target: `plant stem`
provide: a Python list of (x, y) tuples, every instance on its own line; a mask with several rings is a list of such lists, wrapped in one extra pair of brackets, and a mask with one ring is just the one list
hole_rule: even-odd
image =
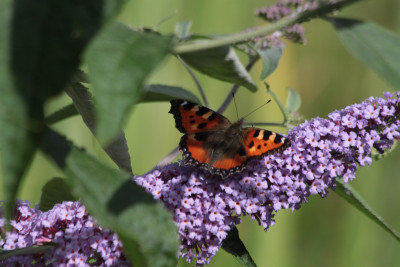
[(322, 4), (317, 8), (313, 10), (298, 13), (293, 16), (282, 19), (271, 25), (266, 25), (250, 31), (242, 32), (229, 35), (216, 39), (199, 40), (178, 44), (172, 48), (172, 53), (176, 54), (180, 54), (192, 52), (214, 48), (223, 46), (227, 45), (231, 45), (247, 41), (253, 38), (266, 35), (282, 29), (294, 24), (304, 22), (309, 20), (314, 17), (322, 16), (334, 11), (346, 5), (348, 5), (361, 0), (345, 0), (332, 4)]
[(192, 78), (194, 81), (200, 93), (203, 100), (204, 106), (209, 107), (208, 101), (204, 91), (199, 81), (191, 69), (181, 57), (177, 56), (178, 59), (183, 65), (189, 73)]
[[(221, 105), (217, 110), (217, 112), (222, 114), (226, 109), (232, 100), (234, 98), (231, 96), (235, 95), (239, 87), (239, 85), (237, 84), (235, 84), (227, 96), (224, 101)], [(250, 57), (249, 62), (246, 67), (246, 70), (249, 71), (254, 65), (258, 60), (260, 58), (257, 56), (253, 56), (255, 57)]]

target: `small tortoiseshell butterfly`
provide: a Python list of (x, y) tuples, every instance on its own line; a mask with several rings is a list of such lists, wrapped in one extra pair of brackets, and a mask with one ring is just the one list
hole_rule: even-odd
[(218, 174), (225, 178), (244, 169), (247, 163), (251, 160), (260, 158), (268, 154), (280, 152), (290, 145), (290, 141), (281, 135), (270, 131), (252, 127), (242, 128), (244, 120), (243, 118), (233, 124), (224, 116), (214, 111), (200, 105), (183, 100), (172, 100), (169, 113), (173, 114), (177, 129), (184, 134), (180, 141), (179, 147), (184, 159), (185, 163), (201, 167), (208, 170), (213, 174)]

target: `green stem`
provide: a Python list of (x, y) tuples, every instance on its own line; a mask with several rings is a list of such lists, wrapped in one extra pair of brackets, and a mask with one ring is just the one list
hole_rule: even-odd
[(270, 94), (271, 95), (277, 104), (280, 110), (284, 117), (283, 123), (282, 124), (286, 123), (287, 121), (287, 116), (285, 112), (284, 108), (282, 104), (275, 94), (270, 88), (269, 90), (269, 85), (265, 82), (263, 83), (265, 84), (268, 94)]
[(214, 48), (229, 45), (235, 44), (247, 41), (253, 38), (266, 35), (282, 29), (294, 24), (304, 22), (314, 17), (322, 16), (334, 11), (346, 5), (352, 4), (354, 2), (361, 1), (359, 0), (345, 0), (332, 4), (321, 4), (318, 8), (314, 10), (301, 12), (293, 16), (282, 19), (271, 25), (266, 25), (250, 31), (242, 32), (229, 35), (216, 39), (199, 40), (195, 41), (178, 44), (172, 48), (172, 53), (176, 54), (180, 54), (192, 52)]
[(191, 76), (195, 83), (200, 93), (203, 100), (204, 106), (209, 107), (208, 101), (205, 93), (202, 86), (201, 85), (199, 81), (194, 73), (191, 69), (182, 58), (178, 55), (177, 57), (180, 62), (182, 63), (185, 68), (189, 73), (190, 77)]

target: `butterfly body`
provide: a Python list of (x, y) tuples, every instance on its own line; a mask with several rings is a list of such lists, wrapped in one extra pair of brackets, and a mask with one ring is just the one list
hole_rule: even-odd
[(222, 115), (210, 109), (188, 101), (182, 100), (172, 100), (170, 113), (174, 115), (177, 129), (183, 133), (179, 146), (184, 158), (185, 163), (205, 168), (214, 174), (218, 174), (225, 178), (232, 174), (240, 171), (246, 166), (247, 162), (253, 159), (260, 158), (270, 153), (275, 153), (281, 151), (289, 145), (289, 140), (282, 136), (267, 130), (251, 127), (243, 128), (243, 118), (234, 123), (232, 123)]

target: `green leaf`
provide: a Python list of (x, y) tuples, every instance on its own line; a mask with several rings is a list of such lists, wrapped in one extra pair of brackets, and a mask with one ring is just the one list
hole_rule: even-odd
[(286, 114), (290, 114), (289, 113), (298, 111), (301, 105), (301, 98), (299, 94), (297, 92), (290, 88), (285, 88), (289, 91), (288, 96), (286, 100), (286, 104), (284, 110)]
[(240, 239), (239, 237), (239, 233), (236, 227), (233, 227), (228, 233), (227, 237), (223, 240), (222, 244), (222, 248), (226, 251), (234, 256), (242, 265), (243, 266), (255, 267), (256, 265), (250, 255), (243, 243)]
[(256, 86), (250, 75), (240, 61), (234, 50), (229, 45), (216, 48), (180, 54), (180, 57), (191, 66), (201, 72), (211, 77), (224, 81), (243, 86), (254, 92), (258, 89)]
[[(61, 92), (80, 64), (81, 53), (91, 38), (103, 24), (104, 14), (116, 14), (115, 10), (107, 10), (105, 3), (96, 0), (80, 1), (55, 1), (47, 0), (36, 2), (25, 0), (16, 0), (12, 1), (1, 1), (0, 12), (0, 22), (2, 26), (0, 37), (0, 65), (1, 73), (0, 82), (1, 106), (0, 117), (2, 130), (0, 136), (3, 153), (8, 156), (3, 158), (4, 185), (5, 185), (6, 216), (9, 216), (9, 211), (14, 199), (24, 172), (28, 167), (36, 147), (36, 141), (41, 139), (43, 128), (43, 104), (48, 98)], [(119, 8), (121, 1), (116, 1), (111, 7), (115, 9)]]
[(162, 36), (152, 32), (136, 32), (126, 26), (118, 23), (114, 23), (101, 32), (91, 45), (86, 54), (86, 60), (89, 71), (89, 80), (93, 86), (93, 90), (96, 96), (96, 101), (95, 105), (98, 122), (96, 133), (101, 143), (108, 142), (120, 132), (129, 112), (134, 104), (140, 101), (140, 91), (145, 80), (155, 68), (159, 65), (166, 55), (168, 51), (171, 38)]
[[(95, 134), (95, 128), (96, 122), (92, 96), (87, 88), (78, 81), (74, 80), (70, 86), (66, 88), (66, 92), (71, 98), (75, 107), (81, 116), (84, 122), (91, 132)], [(114, 161), (118, 167), (132, 174), (131, 164), (131, 160), (124, 132), (120, 132), (109, 144), (103, 147), (108, 156)]]
[(32, 255), (41, 254), (45, 253), (48, 249), (53, 248), (54, 248), (54, 245), (42, 245), (40, 246), (36, 246), (20, 248), (12, 250), (2, 251), (0, 253), (0, 261), (2, 261), (8, 258), (13, 256)]
[(66, 174), (69, 178), (74, 189), (81, 198), (89, 210), (96, 218), (100, 223), (113, 229), (124, 239), (134, 243), (136, 250), (128, 252), (130, 256), (138, 266), (176, 266), (176, 254), (178, 247), (176, 232), (176, 228), (172, 221), (171, 214), (164, 210), (161, 204), (155, 202), (153, 198), (133, 182), (130, 175), (107, 167), (88, 155), (78, 150), (74, 149), (68, 158)]
[(65, 179), (56, 177), (49, 181), (43, 186), (40, 200), (39, 205), (39, 209), (42, 211), (47, 211), (53, 208), (55, 204), (61, 203), (64, 201), (74, 201), (76, 200), (72, 195), (68, 185)]
[(383, 78), (389, 83), (396, 88), (400, 88), (400, 37), (395, 35), (387, 30), (373, 23), (350, 19), (338, 18), (329, 18), (328, 20), (333, 24), (340, 39), (348, 51), (352, 55)]
[(282, 57), (284, 48), (282, 47), (274, 47), (272, 48), (263, 49), (257, 50), (257, 51), (262, 60), (262, 67), (263, 65), (262, 71), (260, 76), (260, 80), (263, 80), (269, 76), (276, 69), (281, 58)]
[[(89, 41), (100, 28), (104, 22), (103, 12), (105, 2), (95, 0), (79, 1), (57, 1), (47, 0), (36, 2), (25, 0), (14, 0), (13, 5), (13, 18), (11, 37), (12, 46), (11, 53), (11, 62), (13, 73), (17, 82), (17, 88), (26, 101), (31, 103), (31, 107), (37, 104), (41, 105), (47, 98), (60, 92), (75, 72), (80, 63), (81, 53)], [(40, 105), (37, 112), (41, 111)], [(119, 5), (113, 8), (119, 9)], [(121, 3), (123, 1), (115, 1)]]
[(387, 225), (387, 224), (362, 198), (349, 184), (345, 184), (342, 180), (336, 180), (336, 188), (335, 192), (352, 205), (380, 226), (397, 240), (400, 241), (400, 237), (398, 233), (397, 233)]
[(179, 39), (184, 39), (189, 37), (189, 32), (192, 25), (192, 22), (190, 21), (180, 21), (175, 24), (174, 33)]
[(23, 176), (26, 169), (30, 164), (35, 148), (33, 135), (26, 130), (29, 128), (29, 121), (27, 109), (25, 103), (16, 90), (13, 77), (9, 63), (11, 60), (11, 49), (10, 45), (12, 6), (15, 2), (10, 0), (0, 1), (0, 25), (2, 26), (0, 32), (0, 122), (0, 144), (2, 156), (2, 171), (3, 187), (5, 206), (5, 214), (6, 218), (10, 218), (16, 194), (20, 185)]
[(41, 149), (54, 160), (64, 170), (73, 193), (79, 197), (89, 211), (97, 220), (102, 225), (115, 231), (123, 242), (125, 251), (135, 266), (176, 266), (177, 260), (176, 255), (178, 248), (177, 230), (172, 220), (172, 215), (164, 209), (161, 203), (157, 202), (140, 187), (133, 182), (130, 174), (119, 170), (108, 167), (83, 151), (71, 146), (63, 137), (47, 128), (45, 141), (41, 144)]
[(196, 103), (201, 103), (201, 101), (191, 92), (179, 87), (163, 85), (155, 84), (145, 86), (142, 90), (142, 98), (141, 102), (168, 101), (174, 99), (182, 99), (190, 101)]

